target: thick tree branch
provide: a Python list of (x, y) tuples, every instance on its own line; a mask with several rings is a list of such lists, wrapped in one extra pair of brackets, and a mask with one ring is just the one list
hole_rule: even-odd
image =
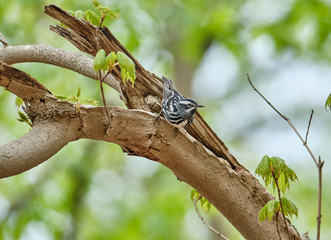
[[(111, 131), (106, 135), (105, 126), (106, 119), (103, 113), (103, 107), (80, 106), (80, 115), (85, 126), (81, 129), (81, 124), (74, 104), (58, 100), (41, 85), (34, 84), (34, 88), (43, 89), (43, 101), (37, 98), (30, 98), (29, 106), (25, 109), (33, 119), (33, 130), (21, 138), (5, 145), (0, 148), (0, 177), (6, 177), (23, 172), (35, 166), (48, 159), (68, 143), (81, 138), (93, 139), (116, 143), (124, 150), (130, 154), (145, 157), (161, 163), (173, 171), (177, 178), (189, 184), (204, 196), (237, 228), (246, 239), (276, 239), (275, 222), (270, 223), (266, 221), (260, 224), (258, 220), (258, 213), (262, 206), (272, 197), (251, 174), (245, 171), (235, 172), (226, 161), (217, 157), (187, 133), (184, 129), (180, 129), (177, 134), (173, 127), (164, 120), (160, 121), (158, 127), (154, 126), (154, 114), (141, 110), (127, 110), (116, 107), (107, 107), (111, 115)], [(18, 72), (23, 79), (31, 79), (19, 87), (25, 91), (31, 89), (30, 84), (38, 81), (6, 64), (1, 64), (8, 70), (0, 72), (0, 76), (8, 75), (12, 72)], [(300, 239), (293, 225), (288, 225), (293, 239)], [(6, 84), (6, 78), (0, 77), (0, 85)], [(286, 236), (285, 231), (281, 229), (282, 236)], [(20, 81), (12, 77), (11, 82)]]
[(36, 166), (45, 161), (55, 154), (71, 141), (75, 139), (75, 135), (70, 131), (66, 131), (69, 126), (67, 121), (62, 122), (47, 122), (34, 126), (30, 132), (18, 139), (0, 147), (0, 178), (12, 176), (28, 170)]

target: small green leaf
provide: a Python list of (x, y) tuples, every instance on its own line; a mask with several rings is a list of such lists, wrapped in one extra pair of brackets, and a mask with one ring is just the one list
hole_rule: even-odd
[(280, 190), (281, 190), (284, 194), (286, 190), (289, 185), (288, 179), (285, 176), (284, 172), (282, 172), (279, 177), (278, 180), (278, 185)]
[(74, 16), (78, 18), (79, 19), (84, 19), (84, 14), (82, 10), (78, 10), (74, 12)]
[(294, 214), (297, 218), (298, 216), (298, 209), (294, 203), (286, 198), (287, 197), (282, 197), (281, 199), (284, 212), (285, 215), (289, 217), (292, 217)]
[(96, 106), (98, 105), (98, 101), (94, 100), (95, 99), (83, 98), (81, 101), (86, 103), (89, 104)]
[(262, 159), (258, 166), (257, 167), (255, 171), (255, 174), (260, 175), (264, 180), (269, 174), (270, 176), (271, 171), (270, 170), (270, 159), (266, 154)]
[(55, 96), (60, 100), (68, 100), (68, 97), (64, 95), (60, 94), (56, 94)]
[(268, 216), (268, 206), (266, 205), (260, 210), (259, 215), (258, 217), (260, 222), (262, 222), (266, 220)]
[(126, 81), (130, 81), (133, 87), (135, 82), (136, 77), (135, 72), (135, 65), (133, 61), (127, 55), (122, 52), (118, 51), (117, 54), (117, 59), (119, 64), (121, 68), (121, 74), (124, 85), (126, 85)]
[(196, 198), (198, 198), (196, 197), (200, 195), (199, 194), (195, 189), (191, 189), (191, 193), (190, 196), (192, 201)]
[(209, 212), (211, 208), (211, 204), (208, 200), (205, 207), (205, 211), (208, 212)]
[(291, 181), (295, 181), (299, 179), (298, 178), (294, 171), (290, 168), (287, 166), (286, 166), (284, 170), (284, 172), (287, 178), (291, 180)]
[(99, 26), (101, 21), (100, 17), (97, 16), (95, 12), (94, 14), (94, 12), (90, 10), (86, 10), (84, 13), (84, 19), (90, 22), (92, 22), (90, 23), (96, 26)]
[(17, 111), (23, 104), (23, 99), (18, 97), (16, 97), (15, 102), (15, 106), (17, 107)]
[(326, 100), (325, 105), (325, 110), (328, 111), (329, 110), (330, 112), (331, 108), (331, 92)]
[(18, 113), (21, 120), (26, 121), (28, 121), (28, 117), (26, 116), (27, 115), (22, 112), (20, 110)]
[(280, 205), (278, 200), (271, 200), (260, 210), (259, 217), (259, 221), (261, 222), (267, 219), (268, 217), (269, 221), (270, 223), (272, 219), (276, 212), (278, 212), (280, 208)]
[(94, 59), (94, 70), (96, 71), (101, 70), (106, 71), (109, 66), (108, 65), (105, 60), (106, 60), (106, 55), (105, 50), (101, 49), (102, 50), (99, 50)]
[(76, 97), (79, 98), (81, 94), (81, 88), (80, 85), (77, 91)]
[(107, 55), (106, 60), (107, 64), (111, 67), (115, 64), (117, 60), (117, 56), (116, 56), (115, 52), (111, 52)]
[(116, 12), (111, 10), (110, 7), (107, 7), (101, 6), (97, 8), (100, 12), (101, 13), (101, 17), (104, 18), (107, 16), (113, 19), (119, 18), (120, 16), (120, 14)]
[(95, 0), (92, 0), (93, 6), (96, 8), (100, 6), (100, 5), (99, 1)]
[(74, 16), (74, 13), (76, 13), (72, 10), (67, 10), (68, 13)]

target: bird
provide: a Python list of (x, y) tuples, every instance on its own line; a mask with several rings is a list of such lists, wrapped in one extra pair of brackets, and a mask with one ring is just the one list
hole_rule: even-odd
[(192, 123), (194, 119), (194, 115), (198, 109), (205, 106), (200, 105), (193, 99), (183, 97), (179, 92), (175, 89), (171, 80), (163, 76), (162, 78), (163, 82), (163, 98), (161, 104), (162, 110), (158, 116), (158, 118), (163, 114), (168, 122), (177, 128), (187, 127)]

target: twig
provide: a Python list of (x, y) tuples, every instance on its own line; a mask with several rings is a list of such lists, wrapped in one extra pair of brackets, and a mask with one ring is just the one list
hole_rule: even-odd
[[(108, 122), (108, 127), (106, 131), (107, 136), (108, 135), (110, 131), (111, 127), (111, 119), (110, 114), (108, 110), (106, 105), (106, 101), (103, 88), (103, 82), (105, 78), (109, 73), (109, 71), (102, 79), (101, 75), (101, 71), (99, 68), (98, 73), (98, 77), (100, 84), (100, 88), (105, 111), (107, 116)], [(95, 35), (97, 46), (97, 50), (99, 51), (101, 47), (100, 48), (100, 43), (98, 35), (100, 31), (101, 26), (104, 20), (104, 16), (102, 19), (101, 17), (101, 21), (99, 26), (96, 30), (96, 34)]]
[(308, 125), (305, 139), (304, 144), (305, 145), (307, 145), (307, 141), (310, 128), (313, 115), (314, 111), (315, 110), (312, 110), (309, 121)]
[(107, 108), (106, 101), (103, 88), (103, 83), (104, 77), (102, 80), (101, 75), (101, 70), (99, 70), (98, 73), (100, 85), (101, 95), (102, 93), (102, 98), (104, 106), (105, 111), (108, 119), (108, 125), (107, 134), (109, 133), (111, 126), (110, 128), (111, 124), (111, 119), (110, 114)]
[(282, 240), (279, 227), (279, 223), (278, 218), (279, 213), (277, 210), (276, 215), (276, 226), (278, 235), (280, 240)]
[(247, 72), (247, 77), (250, 84), (255, 91), (267, 102), (269, 106), (273, 108), (284, 120), (286, 120), (291, 127), (295, 132), (300, 139), (308, 151), (314, 161), (316, 166), (318, 167), (318, 163), (315, 157), (308, 146), (304, 144), (305, 142), (304, 140), (292, 123), (289, 118), (279, 112), (264, 96), (256, 89), (251, 80), (248, 73)]
[(313, 160), (318, 169), (318, 181), (319, 181), (318, 185), (319, 189), (318, 200), (318, 204), (317, 225), (317, 240), (320, 240), (320, 236), (321, 218), (322, 217), (321, 213), (322, 193), (322, 169), (325, 161), (321, 161), (320, 155), (318, 161), (316, 159), (309, 147), (307, 143), (307, 140), (310, 127), (313, 115), (313, 109), (308, 124), (305, 141), (302, 137), (292, 123), (289, 118), (282, 114), (264, 97), (255, 87), (252, 82), (248, 73), (247, 72), (247, 77), (249, 82), (252, 87), (277, 113), (285, 120), (286, 120), (291, 127), (295, 132), (302, 142), (305, 148), (306, 148)]
[(281, 195), (280, 190), (278, 183), (278, 179), (277, 179), (273, 170), (272, 171), (272, 175), (276, 184), (278, 195), (278, 197), (283, 218), (287, 232), (290, 240), (291, 240), (291, 236), (288, 228), (287, 221), (285, 216), (283, 207), (281, 199)]
[(197, 206), (197, 202), (201, 199), (201, 195), (196, 199), (192, 199), (192, 201), (194, 205), (196, 211), (199, 217), (204, 224), (212, 231), (218, 236), (222, 239), (225, 240), (230, 240), (227, 238), (219, 232), (216, 230), (206, 222), (200, 213)]
[(322, 216), (321, 212), (322, 198), (322, 168), (324, 164), (324, 161), (321, 161), (321, 159), (319, 155), (318, 166), (319, 184), (319, 192), (318, 207), (317, 224), (317, 240), (321, 239), (320, 238), (321, 218)]
[(5, 47), (9, 46), (9, 44), (3, 35), (0, 33), (0, 41), (4, 46)]

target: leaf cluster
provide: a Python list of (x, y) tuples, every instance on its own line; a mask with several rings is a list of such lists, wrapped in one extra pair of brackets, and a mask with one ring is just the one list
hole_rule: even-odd
[[(279, 200), (271, 200), (262, 208), (259, 214), (259, 221), (261, 222), (267, 219), (267, 217), (270, 223), (274, 215), (279, 213), (280, 209), (280, 204)], [(298, 209), (294, 203), (286, 198), (287, 197), (282, 197), (281, 199), (283, 210), (284, 208), (284, 214), (289, 217), (291, 217), (295, 214), (298, 218)]]
[(131, 82), (132, 86), (134, 86), (135, 81), (136, 77), (135, 72), (135, 64), (132, 59), (130, 59), (127, 55), (122, 52), (118, 51), (117, 53), (113, 52), (110, 52), (106, 57), (106, 53), (105, 50), (101, 49), (102, 50), (99, 50), (94, 59), (94, 70), (96, 71), (111, 72), (114, 67), (118, 64), (120, 66), (121, 70), (121, 74), (123, 81), (123, 82), (125, 86), (127, 81)]
[(287, 188), (289, 188), (289, 182), (298, 180), (297, 176), (293, 170), (286, 165), (284, 160), (279, 157), (275, 156), (274, 156), (270, 158), (269, 156), (265, 155), (256, 169), (255, 174), (261, 176), (264, 181), (267, 187), (270, 183), (275, 191), (277, 185), (276, 182), (277, 181), (280, 189), (284, 194)]
[[(288, 190), (290, 181), (294, 181), (298, 180), (297, 176), (293, 170), (286, 165), (284, 160), (279, 157), (275, 156), (271, 157), (265, 155), (256, 169), (255, 173), (260, 176), (261, 176), (264, 181), (267, 187), (270, 183), (275, 191), (277, 187), (284, 195), (287, 188)], [(280, 200), (282, 204), (280, 204), (279, 200), (271, 200), (260, 210), (259, 217), (260, 223), (268, 218), (270, 222), (275, 214), (277, 216), (282, 207), (284, 215), (291, 217), (294, 215), (298, 216), (298, 209), (295, 204), (283, 196)]]
[(211, 207), (211, 203), (199, 193), (194, 189), (191, 190), (191, 194), (190, 196), (192, 201), (200, 201), (201, 207), (207, 212), (209, 212)]
[(82, 104), (84, 103), (89, 104), (97, 107), (98, 103), (96, 100), (88, 98), (82, 97), (81, 96), (81, 89), (80, 85), (76, 93), (77, 94), (73, 94), (69, 96), (67, 96), (60, 94), (55, 95), (59, 100), (63, 100), (71, 102), (75, 104), (76, 104), (76, 108)]
[(92, 0), (93, 5), (95, 9), (96, 9), (100, 12), (101, 16), (101, 19), (103, 19), (107, 16), (114, 19), (118, 18), (120, 16), (117, 12), (113, 11), (112, 11), (110, 7), (101, 5), (97, 0)]
[(67, 12), (76, 17), (80, 19), (88, 21), (92, 24), (96, 26), (100, 26), (100, 25), (107, 16), (113, 19), (115, 19), (119, 17), (120, 16), (117, 12), (113, 11), (112, 11), (110, 7), (101, 5), (98, 1), (94, 0), (92, 0), (92, 1), (94, 8), (98, 10), (100, 14), (101, 17), (100, 17), (93, 11), (89, 9), (85, 11), (79, 10), (75, 11), (71, 10), (68, 10)]

